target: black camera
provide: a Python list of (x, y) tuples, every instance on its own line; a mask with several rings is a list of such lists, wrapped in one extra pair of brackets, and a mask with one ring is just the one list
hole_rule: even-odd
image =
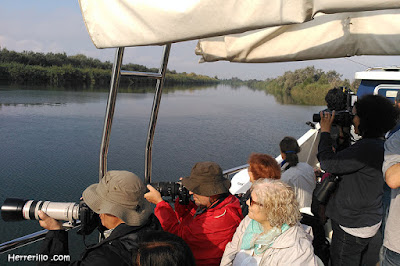
[[(352, 112), (351, 112), (347, 110), (343, 110), (339, 111), (335, 111), (335, 115), (333, 123), (334, 124), (344, 127), (350, 127), (352, 124), (353, 116)], [(319, 113), (317, 114), (313, 114), (313, 122), (320, 122), (321, 120), (320, 114)], [(321, 111), (324, 112), (328, 112), (332, 114), (332, 111), (328, 109)]]
[(39, 220), (38, 211), (41, 210), (54, 219), (64, 221), (68, 221), (71, 226), (76, 226), (80, 220), (80, 227), (77, 232), (78, 234), (85, 235), (89, 234), (101, 224), (99, 216), (88, 207), (86, 203), (82, 200), (78, 203), (70, 202), (59, 202), (43, 201), (27, 200), (16, 198), (7, 198), (4, 202), (1, 208), (1, 216), (3, 220), (7, 222), (11, 221), (32, 220)]
[[(333, 125), (337, 125), (343, 127), (351, 127), (353, 118), (352, 112), (353, 106), (356, 96), (351, 90), (345, 87), (339, 87), (341, 88), (336, 88), (329, 90), (325, 98), (328, 108), (321, 112), (327, 112), (332, 113), (332, 111), (335, 111), (335, 115)], [(319, 113), (313, 115), (313, 122), (320, 122), (321, 118)]]
[(161, 196), (165, 196), (169, 197), (173, 200), (177, 197), (179, 197), (179, 203), (183, 205), (187, 205), (189, 203), (190, 199), (190, 195), (188, 190), (183, 186), (181, 182), (158, 182), (154, 183), (150, 183), (156, 190), (160, 192)]
[(321, 183), (317, 184), (316, 188), (313, 193), (313, 194), (319, 202), (325, 205), (326, 205), (329, 199), (332, 194), (336, 189), (341, 179), (337, 176), (331, 174), (325, 178)]

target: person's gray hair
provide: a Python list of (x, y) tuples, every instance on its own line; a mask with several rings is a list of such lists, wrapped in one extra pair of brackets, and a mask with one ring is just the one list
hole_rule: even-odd
[(281, 228), (282, 225), (285, 224), (292, 226), (299, 222), (301, 218), (301, 215), (299, 209), (299, 204), (295, 196), (294, 190), (290, 186), (283, 182), (279, 180), (264, 179), (260, 179), (253, 183), (251, 188), (251, 192), (257, 196), (257, 202), (263, 205), (262, 207), (265, 211), (266, 218), (272, 227), (276, 227)]

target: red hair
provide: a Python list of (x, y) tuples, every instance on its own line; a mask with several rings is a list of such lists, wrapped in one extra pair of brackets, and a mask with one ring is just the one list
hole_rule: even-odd
[(258, 153), (252, 153), (249, 158), (248, 162), (250, 166), (248, 170), (250, 171), (253, 176), (254, 180), (257, 180), (261, 178), (278, 179), (280, 179), (281, 175), (281, 169), (276, 160), (272, 157), (270, 155)]

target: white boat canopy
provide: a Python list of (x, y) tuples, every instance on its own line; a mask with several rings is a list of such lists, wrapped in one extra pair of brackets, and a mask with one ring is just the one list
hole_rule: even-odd
[(196, 54), (201, 56), (200, 62), (209, 62), (223, 60), (234, 62), (253, 63), (281, 62), (344, 57), (359, 55), (400, 55), (400, 9), (387, 10), (316, 15), (314, 19), (305, 23), (271, 27), (239, 34), (218, 37), (201, 40), (197, 43)]
[[(84, 20), (91, 39), (97, 48), (124, 47), (133, 46), (154, 45), (241, 33), (252, 30), (273, 27), (265, 30), (267, 34), (262, 37), (260, 32), (253, 32), (249, 34), (256, 36), (251, 45), (257, 47), (262, 46), (258, 42), (272, 39), (283, 31), (289, 32), (294, 29), (283, 25), (299, 24), (297, 29), (301, 34), (299, 38), (290, 37), (291, 45), (305, 41), (304, 34), (302, 23), (312, 20), (321, 27), (322, 32), (317, 32), (315, 39), (319, 40), (321, 35), (325, 35), (328, 28), (323, 21), (331, 22), (326, 24), (332, 27), (339, 22), (342, 30), (347, 36), (352, 29), (353, 18), (358, 21), (359, 16), (355, 15), (350, 19), (344, 19), (345, 15), (341, 16), (342, 19), (320, 14), (333, 14), (347, 12), (359, 12), (379, 10), (389, 10), (387, 14), (391, 12), (397, 17), (400, 4), (400, 0), (386, 0), (382, 1), (368, 0), (349, 1), (345, 0), (167, 0), (79, 0)], [(216, 45), (210, 45), (216, 40), (205, 40), (200, 42), (198, 51), (202, 53), (204, 60), (230, 60), (233, 41), (236, 49), (240, 37), (236, 35), (218, 39)], [(387, 27), (388, 21), (384, 24), (383, 35), (387, 35), (386, 30), (398, 27), (400, 23), (396, 23), (392, 20), (391, 26)], [(252, 54), (245, 50), (235, 61), (245, 62), (242, 58), (243, 54)], [(332, 34), (332, 38), (338, 38), (339, 33), (336, 29)], [(363, 29), (358, 29), (357, 33), (363, 33)], [(240, 38), (248, 38), (241, 34)], [(230, 47), (223, 50), (222, 46)], [(293, 54), (293, 49), (287, 52)], [(309, 58), (305, 54), (303, 58)], [(218, 53), (213, 52), (216, 48)], [(238, 54), (237, 50), (233, 53)]]

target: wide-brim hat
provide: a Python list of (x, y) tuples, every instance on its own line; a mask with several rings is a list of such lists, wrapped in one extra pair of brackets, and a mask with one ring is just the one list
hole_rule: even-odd
[(148, 219), (152, 211), (150, 203), (144, 199), (144, 194), (146, 190), (143, 182), (133, 173), (126, 171), (108, 171), (99, 183), (93, 184), (83, 191), (83, 199), (88, 206), (95, 212), (99, 214), (105, 213), (113, 215), (124, 221), (127, 225), (134, 226), (139, 226), (145, 223)]
[(191, 171), (190, 176), (182, 179), (182, 185), (195, 194), (206, 196), (211, 196), (225, 193), (229, 193), (229, 189), (231, 185), (230, 180), (223, 176), (221, 167), (217, 164), (213, 162), (200, 162), (195, 164)]

